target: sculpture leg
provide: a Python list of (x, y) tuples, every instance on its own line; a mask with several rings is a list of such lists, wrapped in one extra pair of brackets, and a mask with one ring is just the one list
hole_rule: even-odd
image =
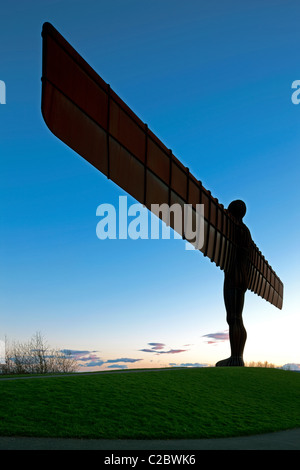
[(229, 326), (229, 335), (231, 350), (231, 356), (227, 359), (220, 361), (216, 364), (217, 367), (228, 366), (244, 366), (243, 355), (244, 348), (247, 336), (247, 334), (243, 323), (242, 314), (244, 303), (245, 290), (239, 289), (227, 288), (224, 284), (224, 298), (227, 315), (227, 322)]

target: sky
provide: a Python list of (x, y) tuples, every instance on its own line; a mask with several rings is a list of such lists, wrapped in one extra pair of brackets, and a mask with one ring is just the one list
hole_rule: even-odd
[[(0, 340), (26, 341), (39, 331), (53, 348), (71, 350), (79, 362), (81, 371), (178, 366), (211, 366), (230, 355), (223, 291), (224, 273), (198, 251), (186, 251), (184, 241), (176, 239), (142, 240), (99, 239), (96, 234), (98, 205), (105, 203), (118, 207), (119, 198), (127, 194), (49, 132), (41, 114), (42, 24), (50, 22), (173, 153), (226, 208), (233, 199), (243, 199), (247, 206), (246, 223), (256, 244), (284, 283), (284, 309), (280, 310), (251, 292), (246, 293), (243, 317), (248, 336), (244, 353), (245, 363), (267, 361), (278, 366), (293, 364), (293, 368), (300, 369), (299, 266), (300, 219), (298, 214), (300, 161), (300, 107), (292, 83), (300, 79), (298, 52), (300, 3), (296, 0), (241, 1), (155, 0), (144, 2), (133, 0), (51, 0), (2, 2), (0, 18), (0, 79), (5, 85), (5, 104), (0, 91), (0, 319)], [(128, 196), (128, 205), (137, 202)]]

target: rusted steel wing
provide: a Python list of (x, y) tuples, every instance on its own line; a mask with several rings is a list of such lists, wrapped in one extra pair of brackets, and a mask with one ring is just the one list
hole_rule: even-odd
[[(45, 121), (52, 133), (120, 187), (150, 210), (152, 204), (191, 204), (194, 216), (197, 204), (204, 204), (204, 244), (198, 249), (225, 272), (229, 264), (234, 243), (234, 228), (235, 220), (226, 210), (173, 154), (135, 114), (60, 34), (50, 23), (44, 23), (43, 32), (42, 113)], [(253, 243), (249, 267), (249, 289), (277, 307), (282, 309), (283, 284)], [(184, 223), (179, 231), (170, 220), (164, 220), (164, 215), (159, 216), (184, 237)]]

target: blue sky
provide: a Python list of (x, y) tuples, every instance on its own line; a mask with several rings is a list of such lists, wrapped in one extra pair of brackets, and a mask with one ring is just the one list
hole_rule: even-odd
[[(284, 283), (284, 308), (280, 311), (252, 293), (247, 293), (243, 317), (248, 334), (244, 361), (266, 361), (281, 365), (288, 363), (300, 364), (299, 335), (299, 203), (300, 106), (292, 103), (292, 81), (300, 79), (298, 55), (300, 4), (296, 1), (172, 1), (168, 0), (144, 2), (134, 0), (86, 1), (8, 1), (1, 6), (0, 31), (0, 79), (6, 83), (6, 105), (0, 105), (1, 208), (0, 213), (0, 307), (1, 311), (0, 338), (24, 341), (40, 330), (52, 347), (75, 350), (84, 370), (175, 365), (210, 364), (229, 356), (228, 329), (222, 295), (223, 273), (199, 252), (185, 251), (183, 240), (99, 240), (96, 235), (96, 208), (103, 203), (118, 205), (119, 197), (126, 194), (50, 133), (41, 116), (41, 32), (44, 21), (51, 22), (111, 87), (212, 193), (226, 206), (234, 199), (244, 199), (248, 209), (244, 220), (251, 231), (253, 239)], [(128, 197), (128, 204), (136, 202)]]

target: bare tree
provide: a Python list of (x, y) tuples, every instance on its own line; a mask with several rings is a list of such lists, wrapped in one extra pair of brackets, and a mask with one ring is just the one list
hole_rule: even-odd
[(252, 367), (269, 368), (275, 368), (278, 367), (271, 363), (268, 363), (268, 361), (263, 362), (259, 361), (257, 362), (253, 361), (246, 364), (247, 367)]
[(40, 332), (36, 332), (32, 338), (30, 342), (30, 349), (32, 360), (32, 362), (36, 372), (42, 374), (48, 372), (47, 355), (49, 348), (43, 337)]
[(66, 351), (50, 348), (43, 337), (40, 332), (38, 332), (26, 343), (15, 342), (10, 345), (6, 337), (5, 340), (5, 363), (1, 367), (1, 372), (4, 374), (36, 374), (59, 373), (66, 373), (78, 371), (78, 362), (72, 357), (71, 353)]

